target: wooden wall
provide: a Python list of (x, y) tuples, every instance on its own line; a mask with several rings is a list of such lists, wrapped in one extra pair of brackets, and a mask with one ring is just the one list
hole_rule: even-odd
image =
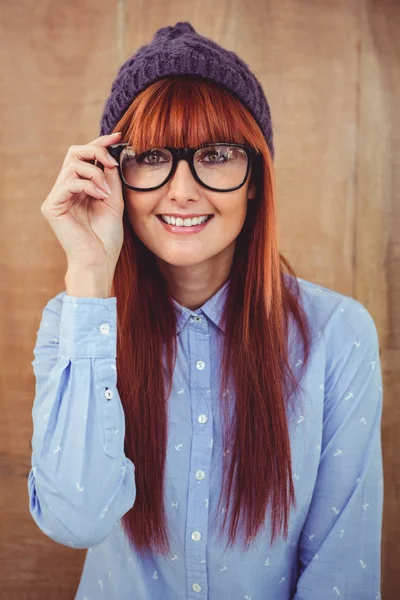
[(281, 248), (300, 276), (361, 300), (374, 317), (380, 337), (384, 385), (383, 446), (385, 470), (385, 498), (382, 546), (382, 600), (395, 600), (399, 597), (400, 523), (399, 365), (400, 361), (400, 158), (399, 108), (400, 104), (400, 3), (396, 0), (225, 0), (215, 1), (70, 0), (64, 3), (53, 0), (0, 0), (0, 137), (0, 224), (0, 285), (1, 485), (0, 597), (7, 600), (72, 599), (78, 585), (85, 551), (69, 549), (48, 539), (34, 524), (28, 509), (27, 478), (30, 468), (34, 379), (30, 362), (43, 307), (49, 299), (64, 288), (66, 261), (55, 237), (39, 208), (52, 187), (69, 145), (86, 143), (99, 134), (99, 118), (119, 65), (141, 45), (150, 41), (157, 28), (188, 19), (198, 32), (239, 53), (261, 81), (271, 106), (275, 135), (279, 225)]

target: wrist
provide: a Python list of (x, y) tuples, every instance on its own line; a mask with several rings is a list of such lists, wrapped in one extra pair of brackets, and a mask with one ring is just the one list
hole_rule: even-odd
[(104, 269), (97, 269), (93, 267), (87, 268), (79, 266), (69, 266), (65, 278), (66, 291), (68, 295), (78, 297), (86, 297), (107, 298), (111, 297), (112, 277), (110, 281), (109, 275), (105, 273)]

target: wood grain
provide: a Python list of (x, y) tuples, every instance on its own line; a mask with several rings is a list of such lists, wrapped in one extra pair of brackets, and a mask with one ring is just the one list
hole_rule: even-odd
[(0, 548), (0, 600), (57, 598), (63, 600), (73, 599), (80, 578), (85, 552), (56, 544), (39, 531), (29, 514), (27, 480), (30, 467), (34, 384), (31, 360), (42, 310), (49, 299), (64, 289), (66, 260), (56, 238), (40, 213), (40, 206), (51, 189), (69, 145), (88, 142), (99, 135), (99, 118), (119, 66), (141, 45), (150, 41), (158, 28), (188, 19), (197, 31), (241, 55), (261, 82), (271, 107), (275, 135), (278, 221), (281, 250), (295, 267), (299, 276), (359, 299), (373, 315), (379, 333), (384, 384), (384, 410), (382, 431), (385, 477), (385, 499), (382, 544), (382, 600), (394, 600), (400, 584), (397, 562), (400, 558), (399, 538), (400, 410), (397, 402), (400, 392), (398, 366), (400, 359), (400, 206), (397, 198), (400, 180), (400, 129), (397, 122), (400, 103), (400, 4), (394, 0), (335, 0), (262, 0), (244, 3), (240, 0), (148, 2), (141, 0), (72, 0), (67, 4), (47, 0), (21, 0), (11, 3), (1, 2), (0, 39), (7, 52), (0, 62), (1, 165), (0, 308), (0, 384), (2, 408), (0, 427), (0, 501), (2, 534)]
[(400, 186), (400, 130), (398, 126), (398, 119), (400, 100), (400, 3), (392, 1), (370, 1), (366, 2), (360, 17), (361, 33), (359, 48), (359, 79), (357, 165), (357, 174), (355, 182), (356, 213), (357, 217), (354, 232), (354, 295), (362, 301), (374, 317), (380, 338), (383, 379), (383, 399), (382, 440), (384, 467), (384, 506), (382, 544), (382, 598), (390, 600), (397, 597), (400, 580), (400, 576), (395, 564), (400, 555), (398, 541), (400, 534), (400, 467), (399, 448), (400, 407), (397, 400), (400, 392), (399, 368), (400, 357), (400, 207), (398, 198)]
[(117, 3), (109, 0), (59, 2), (47, 0), (21, 0), (1, 4), (0, 36), (3, 48), (7, 48), (7, 60), (2, 60), (0, 68), (1, 120), (1, 220), (3, 232), (1, 239), (1, 292), (0, 309), (2, 332), (0, 344), (1, 360), (2, 419), (0, 424), (1, 466), (0, 499), (1, 503), (0, 598), (6, 600), (41, 600), (53, 598), (69, 600), (74, 597), (79, 581), (85, 555), (85, 550), (73, 550), (52, 541), (39, 530), (29, 513), (27, 479), (30, 468), (32, 425), (31, 414), (35, 383), (30, 362), (42, 311), (49, 298), (64, 289), (66, 260), (54, 234), (40, 213), (40, 207), (53, 185), (70, 145), (87, 143), (99, 135), (99, 118), (119, 62), (117, 36)]

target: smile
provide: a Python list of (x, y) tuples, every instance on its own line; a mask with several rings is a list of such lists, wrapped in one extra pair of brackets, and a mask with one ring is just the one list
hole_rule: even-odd
[(157, 215), (158, 219), (164, 228), (168, 231), (172, 233), (181, 233), (185, 234), (192, 233), (196, 233), (202, 231), (212, 219), (214, 215), (202, 215), (198, 217), (184, 219), (180, 218), (169, 217), (168, 215)]

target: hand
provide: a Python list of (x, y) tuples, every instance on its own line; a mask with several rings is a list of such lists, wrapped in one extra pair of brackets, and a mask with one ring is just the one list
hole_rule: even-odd
[[(118, 133), (99, 137), (85, 145), (74, 145), (69, 148), (56, 182), (41, 207), (41, 212), (50, 224), (67, 256), (68, 264), (75, 268), (84, 267), (105, 268), (105, 272), (113, 274), (123, 243), (123, 224), (122, 220), (124, 207), (122, 186), (117, 166), (106, 148), (120, 141), (122, 135)], [(93, 163), (98, 160), (104, 167), (104, 171)], [(112, 192), (108, 195), (107, 182)]]

